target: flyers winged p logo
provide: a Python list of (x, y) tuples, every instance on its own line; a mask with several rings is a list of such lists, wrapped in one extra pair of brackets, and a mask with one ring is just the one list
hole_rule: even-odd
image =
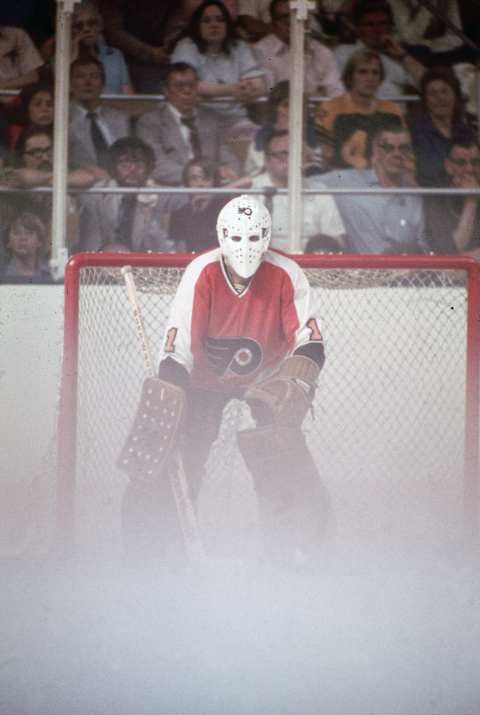
[(208, 361), (211, 367), (219, 376), (223, 376), (228, 372), (238, 376), (244, 376), (252, 373), (258, 368), (262, 361), (263, 355), (261, 347), (259, 343), (252, 339), (244, 337), (232, 338), (219, 338), (207, 337), (204, 345)]

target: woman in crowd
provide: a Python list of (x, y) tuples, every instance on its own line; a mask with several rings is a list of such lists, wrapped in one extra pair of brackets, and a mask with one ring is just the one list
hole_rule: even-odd
[(31, 127), (52, 130), (54, 117), (54, 94), (52, 82), (45, 81), (26, 86), (22, 89), (10, 111), (10, 120), (8, 130), (9, 143), (11, 148), (15, 148), (16, 143), (19, 137), (27, 127)]
[[(189, 194), (187, 204), (173, 212), (171, 216), (169, 237), (174, 243), (177, 251), (194, 252), (202, 252), (217, 246), (216, 222), (219, 211), (227, 201), (229, 196), (210, 194)], [(187, 188), (194, 188), (205, 189), (217, 186), (219, 182), (214, 164), (206, 160), (200, 159), (191, 159), (185, 166), (183, 173), (183, 185)]]
[(442, 186), (448, 183), (444, 162), (448, 155), (449, 147), (457, 136), (465, 136), (474, 133), (474, 120), (465, 110), (460, 83), (453, 71), (449, 68), (435, 67), (426, 71), (421, 81), (419, 106), (413, 106), (407, 119), (412, 139), (417, 165), (417, 177), (419, 184), (426, 186)]
[(12, 222), (8, 228), (5, 241), (7, 261), (1, 276), (4, 281), (27, 282), (49, 282), (51, 277), (46, 256), (47, 234), (46, 226), (38, 215), (26, 211), (19, 214)]
[(196, 68), (199, 78), (199, 94), (204, 101), (204, 105), (217, 115), (220, 129), (229, 129), (230, 139), (242, 132), (243, 138), (253, 136), (255, 125), (247, 118), (247, 105), (265, 93), (264, 72), (259, 67), (248, 44), (238, 38), (232, 17), (222, 2), (215, 0), (205, 0), (194, 12), (185, 33), (176, 45), (171, 57), (171, 62), (184, 61)]

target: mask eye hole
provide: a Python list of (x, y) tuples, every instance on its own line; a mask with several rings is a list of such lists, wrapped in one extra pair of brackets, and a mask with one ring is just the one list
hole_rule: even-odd
[(240, 242), (241, 240), (241, 236), (236, 235), (232, 235), (234, 236), (231, 236), (231, 240), (235, 242)]
[(249, 236), (249, 241), (252, 242), (257, 242), (261, 239), (260, 238), (258, 235), (254, 234), (254, 235)]

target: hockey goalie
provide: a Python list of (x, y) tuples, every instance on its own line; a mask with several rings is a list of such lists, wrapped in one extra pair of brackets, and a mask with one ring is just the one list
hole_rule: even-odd
[(247, 401), (256, 427), (238, 432), (238, 447), (252, 476), (257, 496), (266, 553), (274, 560), (287, 560), (296, 556), (315, 559), (320, 550), (330, 512), (329, 500), (302, 431), (302, 423), (311, 406), (317, 381), (324, 362), (324, 348), (307, 278), (295, 261), (270, 249), (271, 218), (267, 209), (254, 198), (245, 195), (227, 202), (218, 215), (217, 228), (219, 247), (195, 258), (186, 268), (171, 307), (154, 391), (146, 380), (138, 417), (120, 457), (121, 466), (131, 477), (124, 504), (124, 517), (131, 535), (136, 533), (141, 550), (142, 532), (147, 540), (155, 529), (162, 534), (176, 530), (166, 474), (175, 463), (174, 455), (179, 452), (191, 500), (195, 508), (209, 451), (218, 434), (225, 406), (233, 397)]

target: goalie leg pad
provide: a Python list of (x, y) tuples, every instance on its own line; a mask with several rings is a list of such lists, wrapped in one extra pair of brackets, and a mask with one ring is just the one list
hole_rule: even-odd
[(320, 549), (331, 514), (330, 501), (326, 490), (322, 484), (314, 461), (307, 447), (303, 433), (298, 429), (275, 426), (239, 431), (238, 436), (239, 449), (254, 480), (259, 503), (259, 507), (268, 551), (273, 555), (284, 555), (297, 549), (304, 551), (313, 552)]
[(186, 399), (184, 389), (158, 378), (146, 378), (143, 384), (141, 396), (134, 423), (118, 460), (118, 468), (127, 472), (131, 479), (150, 481), (154, 480), (164, 469), (166, 464), (177, 444), (184, 413)]

